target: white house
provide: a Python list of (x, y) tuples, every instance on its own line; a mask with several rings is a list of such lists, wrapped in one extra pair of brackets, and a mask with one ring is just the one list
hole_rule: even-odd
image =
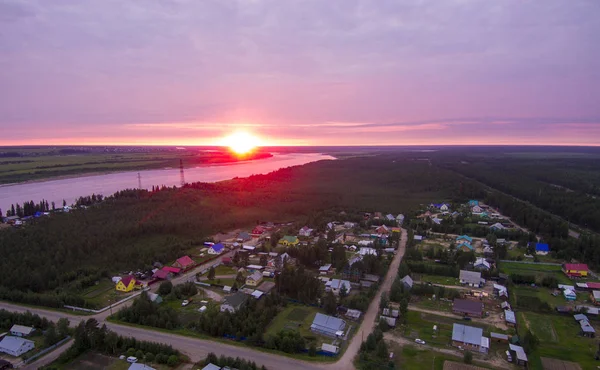
[(299, 230), (299, 236), (310, 237), (313, 231), (314, 230), (307, 227), (309, 226), (305, 226)]
[(369, 255), (373, 255), (377, 256), (377, 252), (376, 249), (368, 247), (361, 247), (358, 252), (361, 256)]
[(11, 335), (20, 337), (24, 337), (28, 336), (33, 332), (35, 331), (35, 328), (26, 326), (18, 325), (13, 325), (10, 330)]
[(473, 207), (472, 206), (471, 210), (473, 214), (477, 214), (482, 212), (483, 211), (481, 207), (477, 205)]
[(33, 341), (24, 339), (19, 337), (9, 336), (5, 336), (0, 343), (0, 352), (8, 354), (15, 357), (18, 357), (31, 350), (35, 348), (35, 344)]
[(339, 295), (340, 292), (343, 286), (346, 288), (346, 293), (349, 293), (351, 289), (351, 285), (349, 281), (346, 280), (332, 279), (325, 284), (325, 287), (327, 292), (332, 291), (335, 295)]
[(449, 211), (449, 205), (447, 204), (442, 204), (439, 209), (444, 212), (445, 211)]
[(406, 217), (402, 214), (400, 214), (396, 217), (396, 221), (399, 227), (400, 226), (401, 226), (405, 218)]
[(360, 240), (359, 242), (358, 240), (358, 245), (362, 247), (365, 246), (369, 246), (373, 244), (374, 243), (370, 240)]
[(223, 253), (224, 249), (224, 245), (222, 243), (218, 243), (213, 245), (208, 249), (207, 253), (213, 255), (217, 255)]
[(474, 268), (477, 269), (489, 270), (491, 266), (490, 263), (487, 262), (485, 258), (477, 258), (475, 262), (474, 263)]

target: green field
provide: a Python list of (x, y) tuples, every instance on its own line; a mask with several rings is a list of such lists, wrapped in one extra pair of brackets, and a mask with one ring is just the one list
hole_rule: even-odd
[(87, 301), (94, 304), (98, 307), (105, 307), (110, 304), (125, 298), (138, 291), (132, 291), (134, 292), (126, 293), (116, 291), (115, 286), (110, 279), (103, 279), (96, 285), (87, 288), (80, 293), (83, 298)]
[(553, 290), (548, 288), (540, 287), (531, 287), (523, 285), (515, 285), (512, 290), (513, 294), (515, 295), (517, 306), (519, 306), (518, 300), (520, 296), (533, 296), (537, 297), (543, 301), (547, 302), (552, 308), (559, 306), (572, 306), (576, 304), (580, 304), (585, 302), (590, 297), (586, 294), (581, 294), (581, 293), (577, 295), (577, 300), (573, 301), (567, 301), (561, 293), (557, 296), (554, 296), (551, 294)]
[[(394, 362), (397, 369), (414, 370), (443, 370), (445, 360), (446, 361), (452, 361), (462, 363), (462, 358), (457, 357), (435, 351), (423, 349), (412, 345), (405, 345), (401, 347), (395, 343), (392, 343), (389, 347), (390, 352), (394, 352)], [(486, 366), (479, 362), (474, 364), (474, 365), (485, 368), (493, 369), (494, 368)]]
[(321, 312), (318, 308), (310, 306), (294, 305), (289, 305), (276, 316), (268, 327), (266, 334), (275, 335), (280, 331), (286, 329), (299, 331), (302, 336), (309, 339), (317, 337), (317, 346), (324, 342), (331, 343), (331, 338), (322, 337), (310, 331), (310, 327), (317, 312)]
[[(590, 369), (595, 368), (599, 364), (594, 359), (594, 355), (598, 347), (597, 340), (579, 336), (580, 326), (571, 315), (563, 316), (549, 314), (547, 315), (540, 315), (526, 312), (518, 314), (518, 320), (521, 327), (529, 326), (530, 330), (536, 334), (540, 340), (539, 348), (533, 353), (529, 355), (530, 363), (530, 368), (537, 369), (542, 369), (540, 357), (544, 357), (555, 358), (567, 361), (571, 361), (579, 363), (583, 369)], [(592, 322), (597, 331), (599, 327)]]
[(561, 270), (561, 266), (552, 265), (532, 264), (509, 262), (501, 262), (499, 267), (501, 272), (508, 274), (520, 274), (535, 275), (538, 282), (546, 276), (555, 276), (560, 284), (565, 284), (572, 285), (573, 283)]
[(425, 282), (429, 282), (433, 284), (446, 285), (457, 286), (461, 284), (458, 278), (443, 276), (436, 275), (420, 274), (413, 274), (413, 280), (418, 281)]

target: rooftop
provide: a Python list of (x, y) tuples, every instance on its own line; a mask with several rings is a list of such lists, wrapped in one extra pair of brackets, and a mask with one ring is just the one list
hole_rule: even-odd
[(454, 341), (480, 346), (483, 333), (482, 329), (454, 323), (456, 324), (453, 324), (452, 339)]

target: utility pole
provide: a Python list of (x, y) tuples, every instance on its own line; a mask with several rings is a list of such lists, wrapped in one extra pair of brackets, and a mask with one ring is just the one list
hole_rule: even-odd
[(180, 158), (180, 180), (181, 186), (183, 186), (185, 185), (184, 172), (182, 160)]
[(138, 172), (137, 176), (138, 178), (138, 189), (141, 190), (142, 190), (141, 174)]

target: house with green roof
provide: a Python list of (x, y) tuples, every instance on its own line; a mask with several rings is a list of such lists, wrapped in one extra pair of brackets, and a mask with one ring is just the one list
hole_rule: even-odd
[(299, 244), (299, 240), (297, 236), (289, 236), (285, 235), (278, 243), (287, 246), (295, 246)]

